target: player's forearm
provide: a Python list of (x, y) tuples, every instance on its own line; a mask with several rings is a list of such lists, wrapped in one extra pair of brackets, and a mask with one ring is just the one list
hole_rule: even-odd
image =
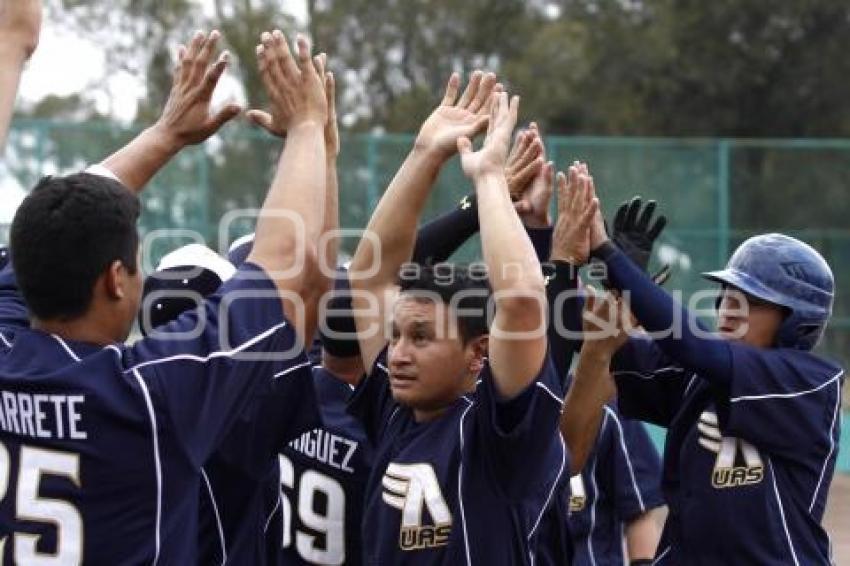
[(7, 44), (4, 37), (0, 42), (0, 152), (4, 148), (14, 109), (15, 102), (19, 84), (24, 65), (27, 59), (26, 50), (21, 46), (14, 44)]
[[(509, 198), (505, 178), (501, 171), (478, 178), (475, 182), (479, 212), (479, 220), (483, 254), (488, 269), (490, 281), (494, 293), (504, 293), (504, 301), (496, 297), (497, 309), (501, 302), (510, 302), (512, 292), (529, 295), (533, 299), (545, 299), (544, 284), (540, 263), (536, 257), (535, 250)], [(539, 305), (539, 317), (543, 319), (543, 301)]]
[(325, 236), (322, 256), (324, 264), (324, 275), (329, 278), (336, 268), (337, 263), (339, 240), (336, 236), (339, 226), (339, 215), (338, 178), (336, 162), (336, 157), (329, 157), (327, 162), (326, 177), (326, 185), (324, 211), (324, 219), (322, 232)]
[(317, 253), (317, 242), (325, 217), (320, 212), (324, 205), (326, 177), (325, 150), (322, 124), (305, 122), (289, 131), (284, 149), (280, 158), (278, 168), (257, 221), (255, 240), (249, 259), (276, 271), (289, 269), (302, 257), (308, 261), (307, 269), (298, 270), (291, 283), (286, 286), (300, 293), (306, 275), (315, 272), (314, 264)]
[(578, 268), (564, 261), (557, 260), (552, 262), (553, 269), (546, 287), (549, 312), (547, 332), (550, 354), (559, 377), (563, 382), (566, 378), (574, 355), (581, 347), (581, 321), (583, 302), (578, 295)]
[(710, 335), (688, 311), (678, 303), (612, 243), (607, 242), (592, 253), (606, 263), (608, 280), (618, 289), (628, 293), (629, 306), (641, 325), (649, 332), (663, 337), (654, 338), (661, 349), (668, 355), (684, 366), (697, 372), (709, 381), (726, 388), (731, 378), (731, 354), (729, 344), (724, 340)]
[(477, 200), (474, 196), (466, 196), (458, 207), (434, 219), (421, 227), (417, 232), (415, 245), (412, 255), (412, 261), (418, 263), (437, 263), (445, 261), (473, 235), (479, 230)]
[[(377, 264), (377, 274), (367, 279), (353, 277), (351, 286), (361, 288), (380, 288), (395, 282), (400, 266), (411, 258), (416, 232), (417, 223), (443, 162), (442, 157), (426, 150), (415, 148), (407, 157), (379, 202), (367, 227), (367, 235), (361, 240), (351, 264), (351, 272), (364, 272), (372, 266)], [(374, 239), (378, 240), (379, 246), (375, 245)]]
[(629, 561), (642, 560), (651, 560), (655, 555), (660, 537), (660, 530), (658, 517), (659, 509), (651, 509), (626, 524), (625, 530), (625, 534), (628, 556)]
[(101, 165), (110, 171), (128, 188), (136, 193), (140, 193), (154, 175), (163, 167), (182, 149), (183, 145), (173, 136), (159, 126), (155, 125), (144, 130), (126, 145), (102, 161)]
[(604, 413), (604, 406), (613, 395), (614, 387), (609, 370), (610, 363), (613, 353), (603, 350), (588, 342), (582, 349), (574, 378), (567, 393), (560, 421), (560, 430), (570, 452), (571, 476), (580, 473), (593, 449)]

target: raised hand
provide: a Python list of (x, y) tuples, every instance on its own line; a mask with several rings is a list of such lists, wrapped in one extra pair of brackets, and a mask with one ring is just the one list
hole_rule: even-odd
[(461, 162), (464, 173), (469, 177), (474, 179), (482, 176), (495, 174), (503, 176), (510, 145), (511, 135), (517, 120), (519, 97), (514, 96), (508, 101), (508, 94), (504, 92), (493, 93), (487, 135), (481, 148), (477, 151), (473, 151), (472, 142), (468, 136), (462, 136), (455, 141), (461, 156)]
[(520, 131), (516, 137), (508, 159), (505, 174), (512, 201), (518, 203), (517, 211), (522, 213), (521, 197), (526, 191), (544, 163), (544, 147), (535, 123), (531, 123), (528, 130)]
[(213, 92), (229, 61), (229, 54), (226, 50), (212, 62), (220, 35), (216, 29), (208, 35), (201, 31), (196, 32), (188, 46), (180, 46), (178, 53), (178, 63), (174, 71), (172, 88), (162, 114), (154, 127), (165, 134), (180, 147), (201, 143), (215, 133), (227, 122), (240, 113), (241, 109), (237, 104), (229, 104), (214, 114), (210, 114), (210, 104)]
[(458, 150), (458, 140), (463, 137), (472, 138), (482, 132), (487, 126), (490, 113), (489, 105), (492, 92), (501, 92), (501, 85), (497, 84), (495, 74), (475, 71), (472, 75), (466, 89), (458, 100), (460, 81), (458, 73), (453, 73), (449, 80), (443, 100), (423, 124), (416, 139), (416, 148), (432, 154), (444, 161), (451, 157)]
[(40, 0), (0, 0), (0, 44), (0, 48), (11, 47), (19, 50), (20, 54), (24, 59), (28, 59), (35, 50), (38, 44), (42, 19), (42, 9)]
[(311, 59), (309, 45), (306, 38), (300, 35), (296, 37), (297, 53), (297, 63), (291, 54), (286, 38), (280, 30), (261, 34), (261, 43), (256, 49), (260, 74), (270, 102), (269, 112), (253, 109), (247, 113), (248, 118), (274, 135), (282, 136), (291, 129), (305, 122), (312, 122), (324, 125), (328, 123), (329, 105), (325, 87), (326, 79), (324, 70), (327, 58), (323, 54)]
[[(527, 137), (533, 138), (530, 147), (539, 148), (532, 150), (532, 154), (536, 154), (532, 160), (530, 166), (524, 169), (530, 169), (534, 172), (517, 193), (511, 192), (511, 196), (516, 210), (525, 226), (532, 228), (541, 228), (551, 226), (551, 218), (549, 207), (553, 192), (554, 164), (546, 161), (545, 148), (539, 134), (536, 123), (532, 122), (529, 128)], [(506, 171), (506, 178), (511, 167), (512, 156), (509, 156)], [(519, 176), (520, 180), (525, 172), (521, 172)], [(511, 191), (510, 180), (508, 177), (509, 189)]]
[(652, 200), (648, 201), (642, 211), (642, 202), (640, 197), (636, 196), (629, 201), (622, 203), (615, 214), (612, 239), (617, 246), (645, 271), (647, 270), (654, 243), (666, 225), (668, 219), (663, 215), (658, 215), (653, 222), (653, 214), (656, 208), (656, 202)]
[(592, 191), (592, 179), (581, 173), (582, 167), (578, 162), (569, 167), (567, 175), (562, 172), (558, 173), (556, 182), (558, 193), (558, 218), (553, 234), (551, 260), (567, 261), (575, 266), (584, 265), (588, 260), (591, 248), (591, 226), (598, 214), (599, 203)]
[[(598, 249), (602, 245), (609, 240), (601, 210), (601, 205), (599, 205), (590, 225), (590, 247), (591, 251)], [(586, 178), (588, 183), (592, 198), (596, 199), (596, 191), (593, 177), (590, 175), (586, 164), (580, 164), (580, 177)]]
[(338, 126), (338, 120), (335, 103), (335, 79), (333, 73), (327, 72), (325, 75), (325, 89), (328, 107), (328, 119), (325, 128), (325, 135), (326, 153), (328, 159), (336, 158), (340, 151), (340, 142)]
[(628, 339), (629, 318), (630, 314), (625, 307), (621, 299), (616, 297), (610, 293), (604, 293), (597, 291), (591, 287), (586, 287), (586, 299), (583, 317), (583, 333), (586, 347), (597, 353), (611, 357)]

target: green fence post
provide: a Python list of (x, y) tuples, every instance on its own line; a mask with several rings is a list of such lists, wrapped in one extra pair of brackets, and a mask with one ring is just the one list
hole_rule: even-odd
[(367, 197), (369, 205), (368, 211), (370, 215), (377, 205), (379, 197), (377, 183), (378, 151), (377, 145), (378, 141), (377, 137), (373, 134), (367, 134), (367, 164), (369, 171), (369, 181), (367, 187)]
[(718, 172), (717, 177), (718, 207), (717, 232), (718, 242), (717, 249), (718, 257), (717, 266), (725, 265), (729, 257), (730, 235), (730, 211), (729, 207), (730, 177), (730, 158), (731, 142), (727, 139), (719, 139), (717, 145)]

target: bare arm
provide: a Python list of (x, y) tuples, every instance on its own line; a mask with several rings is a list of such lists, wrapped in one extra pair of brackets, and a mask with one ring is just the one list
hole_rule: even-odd
[(604, 405), (612, 399), (616, 391), (610, 371), (611, 360), (616, 352), (627, 340), (628, 335), (622, 326), (623, 316), (623, 305), (610, 295), (596, 295), (594, 291), (588, 290), (583, 322), (584, 340), (574, 378), (567, 393), (560, 423), (560, 429), (571, 455), (571, 475), (580, 473), (596, 441), (604, 412)]
[(660, 525), (663, 521), (661, 508), (656, 508), (647, 511), (626, 524), (625, 529), (625, 534), (628, 556), (629, 560), (651, 560), (655, 555), (661, 534)]
[(502, 398), (513, 398), (528, 386), (541, 369), (547, 349), (545, 327), (546, 299), (544, 283), (540, 265), (530, 241), (510, 199), (504, 170), (509, 148), (512, 131), (516, 123), (519, 99), (515, 96), (509, 102), (507, 93), (497, 93), (493, 98), (488, 135), (481, 150), (473, 153), (471, 140), (464, 138), (458, 140), (464, 172), (473, 179), (478, 199), (482, 246), (496, 305), (496, 314), (490, 332), (488, 348), (490, 363), (496, 387)]
[(35, 50), (38, 43), (42, 17), (40, 0), (0, 0), (0, 150), (4, 148), (13, 113), (16, 95), (24, 65)]
[(306, 344), (314, 334), (316, 314), (314, 306), (317, 299), (312, 295), (317, 284), (316, 246), (324, 220), (326, 172), (324, 131), (328, 110), (322, 72), (311, 59), (307, 40), (299, 36), (297, 62), (293, 58), (283, 34), (277, 31), (262, 34), (262, 44), (257, 49), (261, 75), (271, 103), (271, 115), (287, 137), (277, 170), (258, 219), (254, 243), (248, 259), (264, 268), (271, 276), (280, 290), (285, 314), (292, 321), (301, 340)]
[(187, 47), (181, 46), (178, 55), (179, 60), (174, 72), (172, 89), (161, 116), (153, 126), (145, 130), (125, 146), (104, 160), (101, 165), (108, 169), (126, 186), (135, 192), (139, 193), (155, 174), (163, 167), (185, 146), (199, 144), (214, 134), (228, 121), (242, 110), (236, 105), (228, 105), (214, 115), (210, 115), (210, 103), (213, 92), (228, 63), (228, 54), (224, 51), (215, 62), (211, 63), (220, 34), (214, 29), (208, 36), (198, 31)]
[[(359, 244), (350, 268), (353, 313), (357, 327), (364, 367), (369, 371), (386, 342), (383, 326), (387, 316), (386, 308), (394, 292), (399, 268), (410, 259), (413, 250), (418, 220), (431, 189), (442, 166), (456, 151), (458, 137), (472, 136), (483, 130), (487, 123), (486, 102), (495, 86), (495, 75), (475, 72), (462, 96), (457, 100), (460, 81), (458, 75), (452, 75), (441, 104), (424, 123), (419, 133), (414, 147), (391, 182), (371, 217), (366, 234)], [(365, 277), (372, 265), (377, 265), (375, 272)], [(377, 305), (370, 303), (368, 297), (377, 298)]]
[(328, 72), (325, 77), (325, 87), (328, 104), (328, 119), (325, 129), (325, 139), (327, 164), (326, 179), (326, 196), (324, 210), (323, 234), (325, 234), (325, 247), (321, 254), (324, 261), (324, 275), (327, 277), (335, 271), (337, 262), (338, 247), (339, 243), (338, 238), (329, 236), (339, 229), (339, 206), (337, 160), (341, 148), (340, 144), (335, 103), (335, 80), (332, 73)]

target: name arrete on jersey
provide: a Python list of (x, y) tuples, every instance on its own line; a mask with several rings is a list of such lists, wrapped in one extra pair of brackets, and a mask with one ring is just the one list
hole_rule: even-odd
[(83, 440), (87, 439), (87, 433), (78, 427), (82, 418), (81, 409), (85, 401), (84, 395), (58, 395), (19, 393), (3, 391), (0, 394), (0, 427), (4, 432), (44, 439), (62, 439)]

